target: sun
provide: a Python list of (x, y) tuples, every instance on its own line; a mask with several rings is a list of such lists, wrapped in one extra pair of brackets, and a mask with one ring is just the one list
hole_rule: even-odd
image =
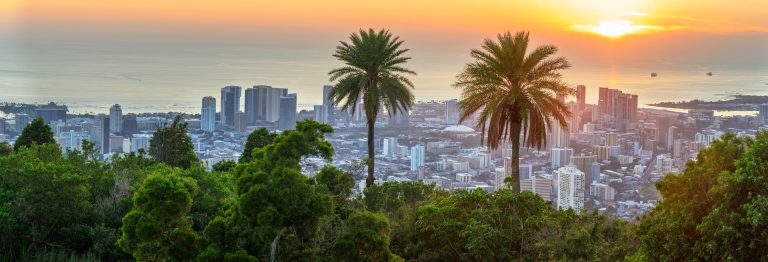
[(617, 38), (631, 34), (637, 34), (649, 31), (658, 30), (663, 29), (658, 26), (644, 25), (637, 25), (630, 21), (622, 20), (609, 20), (607, 21), (598, 21), (596, 25), (573, 25), (573, 28), (582, 31), (590, 32), (611, 38)]

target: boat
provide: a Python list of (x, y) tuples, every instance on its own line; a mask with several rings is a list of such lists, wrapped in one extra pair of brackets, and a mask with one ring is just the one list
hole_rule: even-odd
[(651, 77), (657, 77), (657, 73), (656, 72), (652, 72), (651, 75)]
[(714, 74), (711, 72), (706, 73), (707, 76), (711, 76)]

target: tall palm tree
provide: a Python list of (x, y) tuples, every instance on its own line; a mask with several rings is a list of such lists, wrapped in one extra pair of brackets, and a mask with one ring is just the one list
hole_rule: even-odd
[(329, 72), (330, 82), (338, 81), (329, 93), (334, 105), (341, 105), (343, 111), (351, 111), (353, 115), (357, 109), (358, 103), (362, 101), (368, 128), (368, 176), (366, 180), (366, 185), (372, 185), (375, 179), (374, 174), (374, 132), (376, 119), (381, 108), (386, 108), (390, 115), (395, 114), (400, 110), (410, 110), (415, 98), (409, 89), (413, 89), (413, 83), (405, 76), (417, 74), (413, 71), (402, 66), (411, 58), (403, 56), (409, 49), (401, 48), (403, 41), (386, 30), (375, 31), (371, 28), (367, 31), (361, 30), (357, 33), (350, 34), (350, 43), (341, 41), (333, 56), (346, 64)]
[(555, 46), (548, 45), (537, 47), (528, 54), (529, 32), (519, 32), (514, 35), (507, 32), (497, 36), (497, 41), (486, 39), (480, 49), (473, 49), (470, 54), (474, 61), (466, 65), (464, 69), (457, 77), (454, 87), (462, 89), (461, 100), (458, 104), (462, 121), (478, 113), (479, 120), (477, 127), (482, 130), (482, 139), (492, 149), (496, 149), (504, 140), (512, 144), (511, 169), (508, 174), (511, 181), (511, 190), (520, 193), (519, 152), (522, 134), (523, 146), (539, 148), (546, 144), (546, 131), (558, 123), (562, 126), (567, 126), (566, 120), (571, 114), (563, 101), (557, 99), (558, 96), (563, 97), (575, 94), (575, 90), (561, 80), (561, 71), (571, 67), (565, 57), (551, 57), (558, 51)]

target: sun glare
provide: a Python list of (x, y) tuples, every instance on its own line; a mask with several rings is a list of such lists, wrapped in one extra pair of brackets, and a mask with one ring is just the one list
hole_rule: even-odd
[(598, 21), (597, 25), (574, 25), (573, 27), (578, 30), (583, 31), (589, 32), (612, 38), (618, 38), (625, 35), (641, 33), (645, 31), (656, 30), (662, 30), (661, 26), (641, 25), (637, 25), (630, 21), (622, 20), (612, 20), (608, 21)]

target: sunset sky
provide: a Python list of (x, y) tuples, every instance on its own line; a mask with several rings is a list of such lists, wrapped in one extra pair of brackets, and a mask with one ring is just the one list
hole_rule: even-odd
[[(765, 80), (768, 64), (768, 0), (721, 1), (682, 0), (668, 1), (512, 1), (429, 1), (204, 1), (200, 0), (116, 1), (0, 0), (0, 55), (11, 58), (0, 63), (0, 70), (19, 72), (0, 74), (0, 88), (11, 90), (7, 96), (20, 98), (36, 96), (53, 99), (87, 85), (90, 75), (116, 75), (143, 80), (139, 83), (105, 80), (105, 85), (118, 90), (135, 87), (144, 90), (173, 91), (186, 86), (190, 88), (188, 101), (200, 95), (214, 95), (219, 87), (229, 84), (249, 85), (266, 84), (290, 88), (300, 93), (300, 103), (317, 103), (321, 85), (327, 82), (327, 70), (339, 64), (330, 56), (336, 43), (360, 28), (387, 28), (404, 39), (412, 57), (411, 67), (421, 74), (415, 78), (417, 99), (443, 99), (459, 93), (450, 87), (455, 75), (468, 60), (469, 49), (478, 47), (483, 39), (505, 31), (529, 30), (534, 44), (553, 44), (572, 62), (573, 68), (566, 73), (574, 84), (585, 83), (595, 87), (627, 84), (620, 77), (631, 73), (645, 76), (652, 71), (669, 72), (728, 71), (741, 76), (753, 73), (757, 82)], [(33, 74), (76, 76), (69, 79), (37, 78)]]

